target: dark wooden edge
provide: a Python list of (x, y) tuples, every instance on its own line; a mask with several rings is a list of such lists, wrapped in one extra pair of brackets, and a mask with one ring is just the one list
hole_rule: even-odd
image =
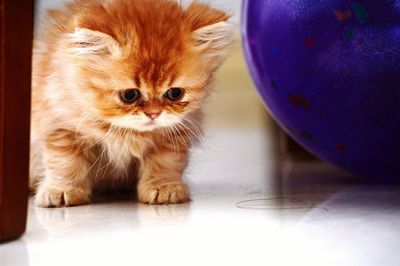
[[(4, 31), (5, 25), (3, 12), (4, 8), (4, 4), (3, 1), (5, 0), (0, 0), (0, 211), (1, 209), (3, 198), (2, 196), (3, 192), (3, 183), (2, 179), (3, 167), (3, 157), (2, 159), (4, 148), (3, 149), (4, 136), (3, 132), (4, 118), (3, 120), (4, 112), (4, 80), (3, 76), (4, 68), (4, 60), (2, 60), (4, 53), (4, 45), (5, 47), (4, 41), (5, 29)], [(1, 238), (1, 231), (0, 233), (0, 240)]]
[(1, 25), (0, 64), (0, 180), (0, 241), (17, 238), (24, 233), (26, 224), (28, 193), (30, 119), (31, 83), (31, 69), (33, 26), (33, 0), (0, 0), (3, 4)]

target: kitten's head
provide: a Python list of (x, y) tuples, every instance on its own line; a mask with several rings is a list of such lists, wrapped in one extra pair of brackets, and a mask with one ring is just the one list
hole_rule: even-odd
[(60, 17), (61, 13), (52, 14), (59, 23), (66, 23), (66, 18), (71, 21), (69, 26), (58, 25), (64, 32), (58, 52), (60, 60), (70, 81), (74, 84), (71, 92), (78, 103), (100, 119), (111, 123), (116, 126), (143, 131), (149, 131), (162, 127), (168, 127), (180, 122), (189, 114), (199, 109), (208, 93), (213, 74), (225, 58), (227, 48), (232, 39), (232, 28), (227, 21), (228, 15), (203, 4), (193, 3), (187, 8), (182, 7), (174, 1), (162, 0), (107, 0), (80, 0), (69, 6), (69, 16)]

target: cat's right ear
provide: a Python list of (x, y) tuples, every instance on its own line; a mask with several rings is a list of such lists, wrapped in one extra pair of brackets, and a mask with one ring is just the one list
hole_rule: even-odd
[(106, 56), (119, 56), (121, 52), (120, 46), (116, 40), (111, 36), (107, 34), (98, 31), (94, 31), (89, 29), (83, 28), (75, 28), (75, 32), (67, 34), (66, 39), (68, 52), (75, 55), (80, 56), (91, 56), (95, 55)]
[(209, 5), (194, 1), (186, 10), (187, 19), (192, 31), (195, 49), (201, 53), (206, 63), (210, 68), (215, 70), (225, 59), (229, 51), (229, 48), (233, 41), (234, 26), (228, 21), (230, 16), (224, 12), (210, 7)]

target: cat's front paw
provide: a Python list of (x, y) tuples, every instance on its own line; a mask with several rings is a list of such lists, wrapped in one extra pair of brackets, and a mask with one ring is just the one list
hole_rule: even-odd
[(35, 197), (35, 202), (36, 206), (45, 208), (54, 207), (65, 207), (82, 205), (86, 204), (90, 202), (90, 192), (86, 189), (79, 188), (75, 188), (71, 189), (71, 188), (66, 189), (50, 187), (43, 187), (45, 188), (40, 188)]
[(138, 191), (138, 200), (143, 203), (152, 204), (172, 204), (188, 202), (190, 198), (188, 186), (182, 181), (159, 181), (157, 182), (148, 182), (150, 183), (140, 185)]

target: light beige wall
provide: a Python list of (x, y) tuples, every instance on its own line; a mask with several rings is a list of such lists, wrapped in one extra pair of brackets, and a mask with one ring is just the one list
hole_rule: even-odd
[[(211, 4), (211, 5), (224, 10), (233, 15), (233, 19), (232, 20), (238, 23), (240, 15), (241, 0), (198, 0), (199, 2), (203, 2)], [(62, 7), (65, 2), (72, 1), (70, 0), (36, 0), (36, 9), (37, 11), (41, 11), (47, 8)], [(183, 4), (186, 4), (193, 0), (176, 0), (179, 1)], [(159, 0), (155, 0), (153, 1), (157, 1)]]

